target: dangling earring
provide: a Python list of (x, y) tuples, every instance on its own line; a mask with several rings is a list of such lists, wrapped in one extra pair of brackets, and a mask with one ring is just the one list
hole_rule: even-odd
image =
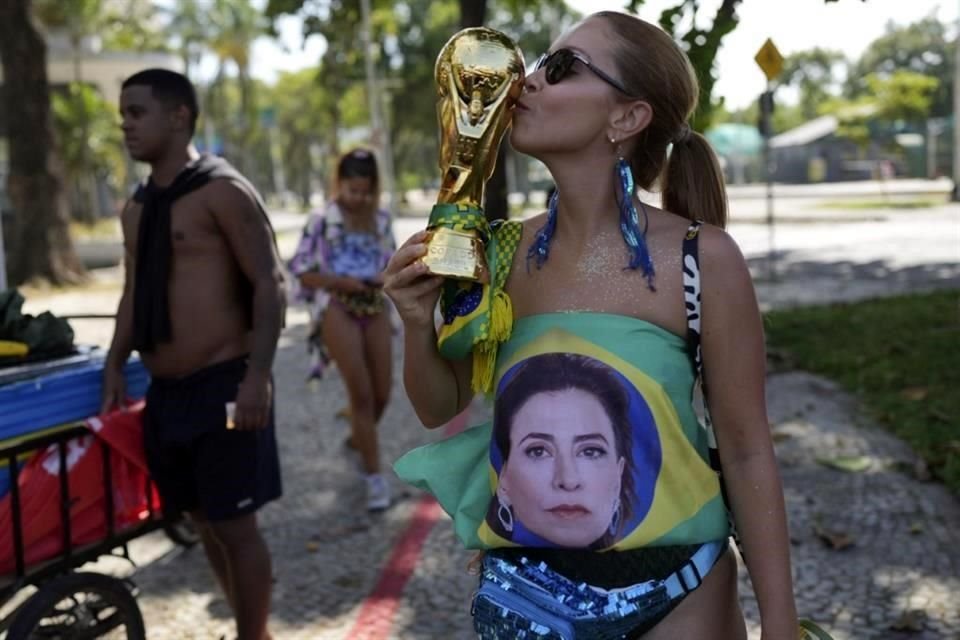
[[(650, 290), (655, 292), (654, 279), (655, 272), (652, 259), (647, 246), (645, 237), (649, 222), (647, 211), (641, 200), (640, 205), (644, 215), (644, 224), (641, 230), (637, 211), (633, 201), (635, 193), (635, 182), (629, 162), (623, 157), (618, 145), (616, 169), (621, 189), (618, 199), (620, 210), (620, 222), (621, 232), (631, 254), (629, 268), (634, 270), (640, 267)], [(611, 138), (611, 143), (616, 144), (615, 139)]]
[(503, 504), (498, 497), (497, 499), (498, 503), (497, 517), (504, 531), (508, 533), (512, 533), (514, 526), (514, 517), (512, 511), (509, 506)]
[(530, 260), (535, 259), (537, 269), (540, 269), (547, 259), (549, 254), (549, 245), (556, 228), (558, 209), (559, 190), (555, 187), (548, 204), (548, 215), (545, 224), (536, 233), (534, 241), (528, 251), (526, 266), (529, 274), (530, 269)]
[(614, 512), (608, 531), (611, 536), (616, 536), (619, 532), (620, 523), (622, 516), (622, 503), (618, 497), (615, 502), (615, 507)]

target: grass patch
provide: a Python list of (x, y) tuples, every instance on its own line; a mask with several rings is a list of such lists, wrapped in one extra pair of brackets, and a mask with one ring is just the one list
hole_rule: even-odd
[(858, 396), (872, 417), (911, 445), (925, 460), (934, 476), (942, 480), (953, 492), (960, 494), (960, 347), (960, 290), (873, 300), (857, 303), (772, 312), (766, 315), (766, 331), (770, 349), (784, 356), (790, 365), (831, 378)]
[(894, 199), (892, 200), (850, 200), (828, 201), (823, 202), (817, 205), (818, 208), (827, 209), (856, 210), (885, 209), (892, 209), (896, 210), (905, 209), (920, 209), (933, 207), (944, 203), (944, 200), (928, 199), (904, 199), (900, 200)]

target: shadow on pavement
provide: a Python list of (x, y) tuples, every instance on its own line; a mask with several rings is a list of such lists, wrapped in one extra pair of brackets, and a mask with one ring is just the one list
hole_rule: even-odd
[(747, 260), (755, 285), (762, 310), (790, 307), (847, 302), (885, 296), (906, 294), (939, 289), (960, 289), (960, 262), (938, 262), (920, 265), (900, 266), (885, 260), (859, 262), (851, 260), (812, 260), (809, 252), (778, 251), (774, 253), (773, 277), (771, 277), (770, 261), (765, 257), (752, 257)]

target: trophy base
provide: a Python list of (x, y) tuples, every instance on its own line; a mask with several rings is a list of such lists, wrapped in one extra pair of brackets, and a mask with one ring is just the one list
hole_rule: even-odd
[(430, 231), (427, 241), (427, 253), (421, 260), (428, 268), (431, 274), (459, 280), (485, 283), (489, 283), (489, 275), (482, 243), (477, 235), (453, 230), (445, 227), (438, 227)]

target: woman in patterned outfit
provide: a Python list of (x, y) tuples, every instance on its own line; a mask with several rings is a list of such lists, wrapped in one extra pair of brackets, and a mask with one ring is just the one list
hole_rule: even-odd
[(391, 322), (382, 291), (383, 280), (382, 271), (395, 249), (390, 213), (378, 207), (379, 185), (376, 159), (368, 149), (356, 149), (343, 156), (338, 165), (336, 198), (309, 219), (290, 267), (301, 288), (301, 298), (310, 303), (312, 312), (311, 344), (316, 356), (312, 376), (319, 377), (328, 359), (335, 361), (347, 386), (351, 432), (348, 443), (359, 452), (366, 476), (367, 506), (372, 511), (386, 509), (390, 503), (389, 485), (380, 471), (380, 458), (376, 427), (386, 407), (392, 383)]

